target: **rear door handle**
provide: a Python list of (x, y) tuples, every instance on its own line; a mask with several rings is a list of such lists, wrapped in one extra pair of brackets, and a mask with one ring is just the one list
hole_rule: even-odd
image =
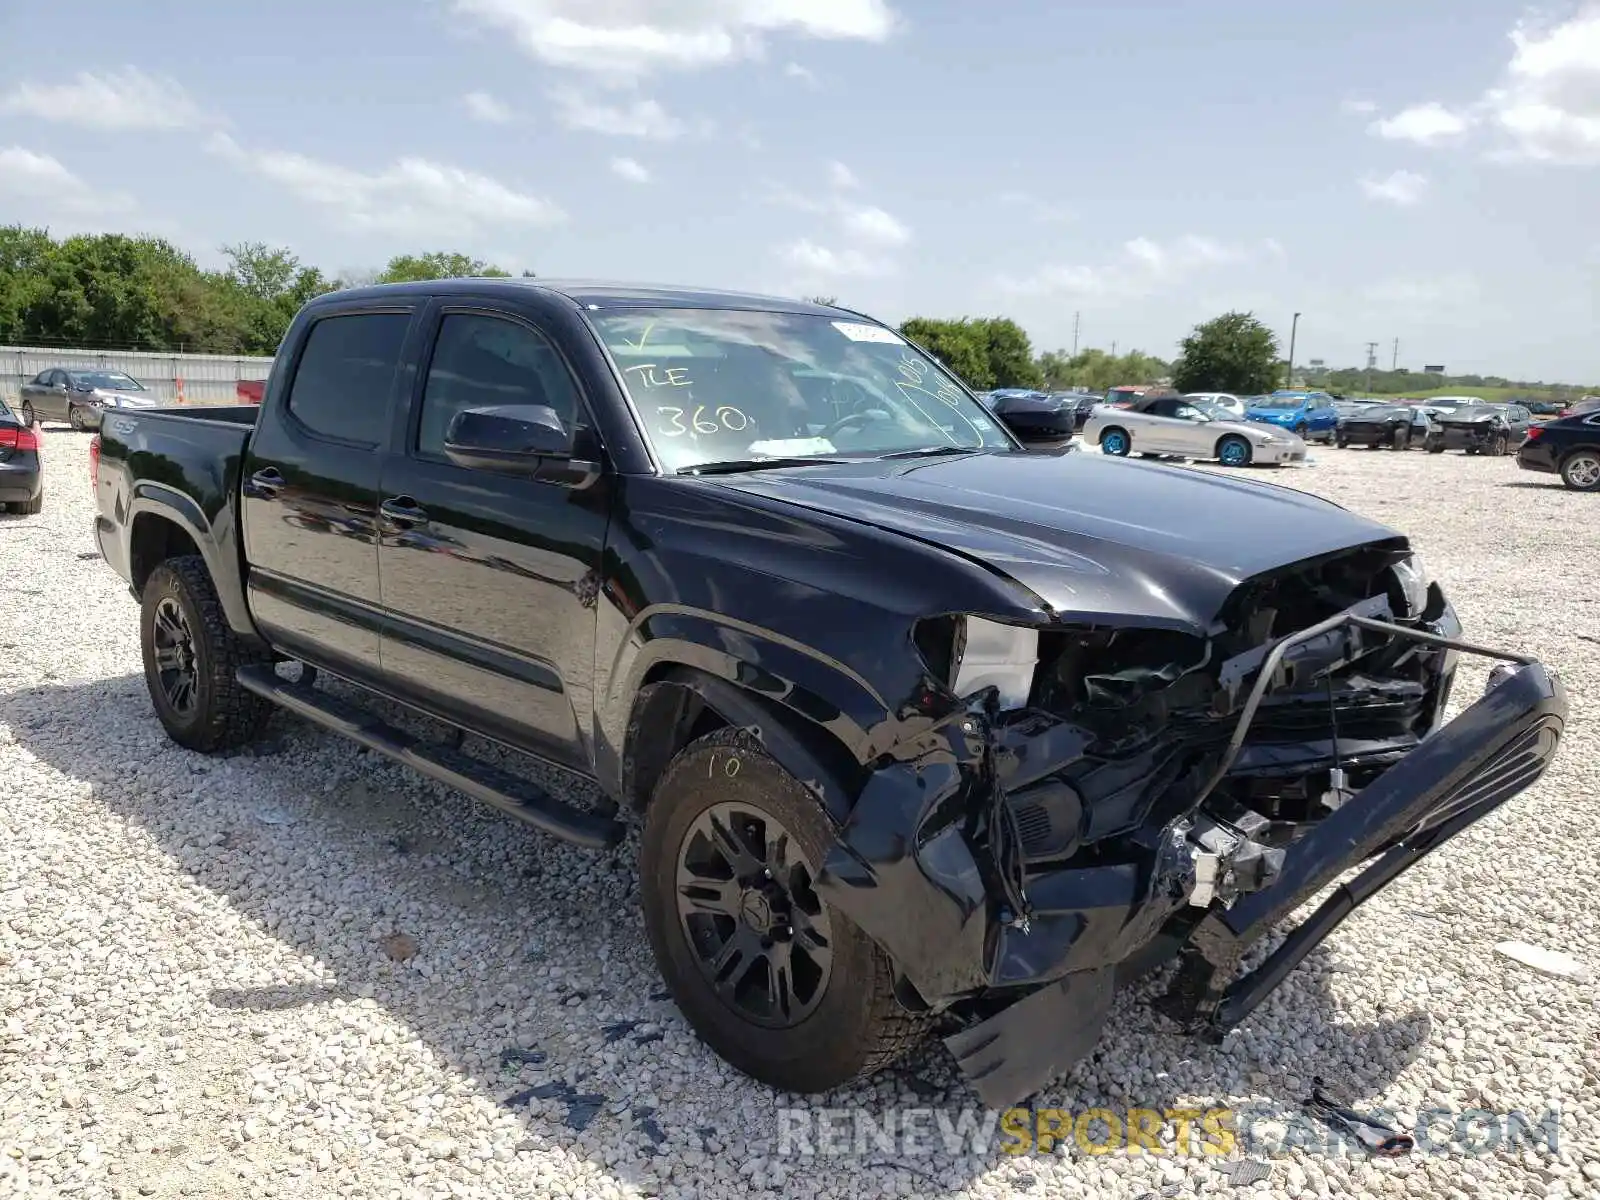
[(427, 513), (409, 496), (401, 496), (384, 500), (380, 506), (380, 514), (386, 522), (402, 530), (415, 529), (426, 525), (428, 521)]
[(259, 497), (270, 498), (285, 486), (285, 479), (276, 468), (267, 467), (253, 474), (249, 480), (251, 494)]

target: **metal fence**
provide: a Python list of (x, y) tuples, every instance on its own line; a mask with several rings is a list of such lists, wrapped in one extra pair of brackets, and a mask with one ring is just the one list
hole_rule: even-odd
[(240, 380), (265, 380), (273, 360), (269, 357), (255, 357), (152, 352), (81, 350), (52, 348), (0, 346), (0, 393), (10, 404), (19, 401), (20, 386), (48, 368), (117, 370), (135, 378), (164, 402), (229, 404), (237, 402), (236, 383)]

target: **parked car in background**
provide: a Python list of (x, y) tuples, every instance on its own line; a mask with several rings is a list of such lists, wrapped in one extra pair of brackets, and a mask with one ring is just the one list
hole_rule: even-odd
[(1600, 491), (1600, 407), (1574, 415), (1561, 417), (1533, 426), (1517, 453), (1518, 466), (1526, 470), (1559, 474), (1564, 484), (1570, 489), (1589, 492)]
[(1227, 393), (1188, 393), (1182, 397), (1187, 400), (1204, 402), (1227, 411), (1236, 419), (1245, 419), (1246, 404), (1240, 397)]
[(21, 386), (20, 413), (27, 425), (48, 420), (67, 422), (75, 429), (86, 430), (99, 428), (102, 412), (108, 408), (149, 408), (159, 403), (144, 385), (129, 375), (115, 371), (48, 368)]
[[(637, 882), (648, 945), (690, 1028), (736, 1068), (782, 1091), (825, 1092), (890, 1064), (937, 1030), (987, 1107), (1017, 1105), (1088, 1055), (1110, 1015), (1117, 983), (1184, 953), (1166, 1015), (1215, 1034), (1238, 1025), (1365, 896), (1538, 779), (1556, 751), (1568, 706), (1559, 679), (1525, 655), (1493, 674), (1488, 693), (1445, 722), (1463, 631), (1447, 596), (1401, 533), (1318, 497), (1202, 472), (1139, 467), (1094, 455), (1026, 453), (946, 370), (882, 324), (826, 306), (721, 291), (462, 278), (344, 290), (310, 301), (286, 332), (262, 405), (114, 413), (98, 440), (95, 540), (140, 600), (139, 643), (152, 711), (173, 742), (203, 754), (249, 745), (279, 707), (555, 835), (598, 850), (637, 830), (639, 869), (593, 857)], [(461, 748), (470, 733), (590, 780), (580, 806)], [(1259, 960), (1250, 950), (1313, 897), (1368, 861), (1375, 863)], [(442, 738), (386, 717), (394, 702), (446, 724)], [(794, 381), (821, 373), (838, 386), (806, 391)]]
[(1462, 404), (1437, 415), (1441, 434), (1428, 445), (1430, 453), (1439, 453), (1458, 448), (1468, 454), (1506, 455), (1515, 451), (1530, 428), (1531, 417), (1527, 409), (1519, 404)]
[(1560, 412), (1560, 416), (1564, 417), (1581, 415), (1600, 410), (1600, 396), (1590, 396), (1586, 395)]
[(991, 394), (988, 403), (990, 410), (1019, 440), (1032, 447), (1060, 446), (1071, 440), (1077, 429), (1075, 400), (1038, 392), (1008, 390)]
[(1076, 392), (1052, 393), (1060, 398), (1073, 404), (1074, 412), (1075, 429), (1081, 431), (1096, 406), (1105, 402), (1104, 393), (1085, 392)]
[(1246, 415), (1249, 421), (1272, 425), (1291, 431), (1304, 441), (1318, 440), (1331, 445), (1336, 437), (1337, 417), (1332, 398), (1326, 392), (1285, 389), (1276, 392), (1248, 409)]
[(1261, 425), (1235, 419), (1226, 409), (1176, 396), (1140, 398), (1124, 409), (1098, 408), (1083, 429), (1084, 442), (1098, 445), (1104, 454), (1120, 456), (1136, 453), (1152, 456), (1169, 455), (1198, 459), (1214, 459), (1230, 467), (1301, 462), (1307, 454), (1304, 441), (1290, 432), (1264, 429)]
[(39, 435), (32, 422), (26, 422), (0, 398), (0, 505), (16, 512), (34, 515), (43, 509), (43, 467), (40, 451)]
[(1429, 434), (1437, 429), (1433, 419), (1426, 411), (1403, 404), (1359, 404), (1341, 414), (1336, 429), (1336, 444), (1342, 448), (1352, 445), (1365, 446), (1372, 449), (1386, 447), (1401, 450), (1424, 445)]
[(1137, 400), (1146, 397), (1175, 397), (1179, 394), (1173, 388), (1154, 385), (1120, 385), (1107, 390), (1104, 402), (1108, 405), (1119, 408), (1126, 407)]

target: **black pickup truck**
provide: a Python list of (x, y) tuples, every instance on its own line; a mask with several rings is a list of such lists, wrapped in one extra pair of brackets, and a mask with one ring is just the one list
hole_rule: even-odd
[[(141, 600), (144, 670), (157, 716), (173, 740), (204, 753), (247, 742), (279, 706), (584, 847), (609, 847), (638, 822), (644, 926), (668, 987), (703, 1040), (743, 1071), (785, 1090), (822, 1091), (885, 1065), (936, 1030), (987, 1103), (1012, 1103), (1064, 1072), (1094, 1044), (1119, 980), (1181, 955), (1164, 1009), (1196, 1032), (1235, 1025), (1356, 905), (1430, 850), (1536, 781), (1554, 754), (1567, 708), (1559, 680), (1530, 657), (1466, 645), (1450, 603), (1401, 535), (1332, 504), (1282, 487), (1078, 453), (1029, 453), (932, 358), (877, 321), (837, 308), (737, 294), (537, 281), (458, 280), (341, 291), (312, 301), (289, 329), (260, 406), (107, 413), (95, 456), (99, 547)], [(597, 781), (604, 804), (581, 810), (462, 749), (473, 734)], [(1459, 654), (1500, 659), (1484, 696), (1443, 722)], [(1362, 863), (1270, 956), (1245, 972), (1248, 948), (1309, 898)], [(452, 736), (428, 742), (352, 699), (372, 694), (445, 723)]]

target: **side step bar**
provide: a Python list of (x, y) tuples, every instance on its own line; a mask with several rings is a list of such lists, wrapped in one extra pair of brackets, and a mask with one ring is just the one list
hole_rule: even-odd
[(238, 682), (248, 690), (308, 720), (492, 806), (547, 833), (588, 849), (604, 849), (619, 843), (625, 831), (624, 824), (610, 817), (585, 812), (555, 799), (534, 784), (455, 750), (419, 739), (371, 713), (305, 683), (287, 681), (278, 676), (270, 664), (242, 666), (237, 673)]

